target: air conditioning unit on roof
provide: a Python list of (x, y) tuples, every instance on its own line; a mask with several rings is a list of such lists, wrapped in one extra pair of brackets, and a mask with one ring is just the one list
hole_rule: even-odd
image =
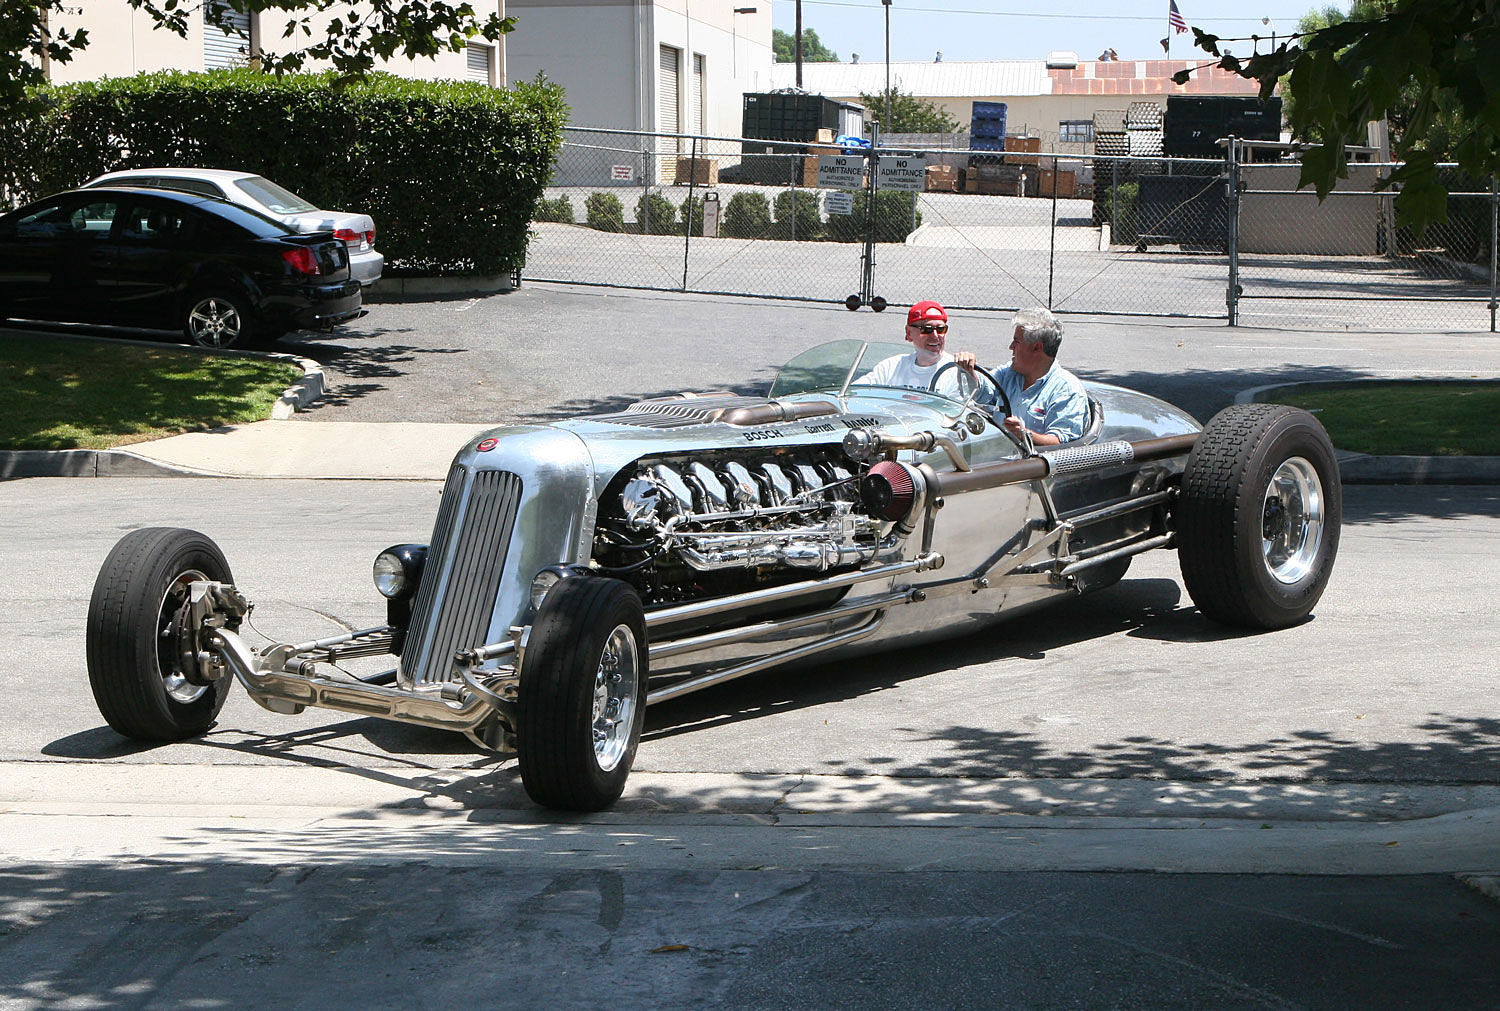
[(1079, 59), (1075, 51), (1052, 51), (1046, 59), (1046, 68), (1051, 69), (1073, 69), (1077, 67)]

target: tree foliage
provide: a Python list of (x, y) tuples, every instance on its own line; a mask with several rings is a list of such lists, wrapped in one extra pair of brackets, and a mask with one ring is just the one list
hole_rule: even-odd
[[(803, 62), (838, 62), (839, 58), (836, 53), (824, 46), (813, 29), (805, 28), (802, 33), (803, 41)], [(772, 36), (773, 55), (775, 62), (782, 63), (796, 62), (796, 43), (795, 34), (773, 29)]]
[[(1418, 229), (1447, 218), (1446, 195), (1435, 166), (1439, 158), (1450, 158), (1472, 177), (1488, 177), (1500, 172), (1500, 22), (1496, 0), (1379, 0), (1356, 4), (1354, 16), (1294, 35), (1271, 51), (1242, 59), (1220, 51), (1223, 39), (1194, 28), (1195, 44), (1218, 59), (1217, 66), (1258, 82), (1264, 99), (1284, 76), (1294, 100), (1288, 119), (1292, 133), (1322, 142), (1303, 154), (1300, 185), (1312, 185), (1323, 198), (1348, 171), (1345, 144), (1363, 142), (1366, 122), (1391, 117), (1394, 154), (1405, 163), (1385, 181), (1401, 187), (1396, 202), (1399, 223)], [(1173, 77), (1182, 84), (1192, 72), (1183, 71)]]
[[(298, 71), (312, 63), (331, 65), (341, 83), (365, 78), (379, 59), (433, 57), (445, 51), (462, 51), (471, 40), (495, 41), (514, 28), (515, 19), (492, 14), (482, 19), (467, 0), (362, 0), (358, 5), (345, 0), (127, 0), (130, 6), (149, 15), (156, 27), (184, 37), (199, 18), (231, 34), (241, 34), (228, 20), (236, 14), (267, 14), (263, 49), (254, 59), (260, 69), (277, 75)], [(63, 23), (80, 8), (63, 0), (0, 0), (0, 109), (15, 121), (37, 107), (29, 89), (47, 82), (41, 61), (67, 62), (92, 42), (84, 30), (67, 31)], [(268, 24), (284, 18), (279, 40)]]
[[(888, 92), (884, 90), (873, 94), (860, 94), (860, 101), (869, 111), (871, 116), (881, 121), (882, 133), (950, 133), (959, 129), (960, 124), (940, 106), (931, 101), (901, 91), (898, 85), (893, 85)], [(887, 96), (890, 101), (890, 123), (884, 122), (887, 118)]]

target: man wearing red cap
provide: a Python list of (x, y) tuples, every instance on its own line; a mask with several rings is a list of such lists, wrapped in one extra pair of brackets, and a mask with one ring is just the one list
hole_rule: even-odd
[[(928, 390), (933, 376), (946, 364), (957, 361), (964, 368), (975, 361), (973, 353), (963, 352), (956, 356), (945, 352), (948, 319), (944, 307), (935, 301), (925, 300), (916, 303), (909, 309), (904, 337), (916, 347), (910, 354), (892, 356), (881, 361), (868, 373), (856, 380), (856, 384), (896, 386)], [(950, 396), (958, 396), (960, 392), (956, 370), (950, 370), (940, 383), (940, 392)]]

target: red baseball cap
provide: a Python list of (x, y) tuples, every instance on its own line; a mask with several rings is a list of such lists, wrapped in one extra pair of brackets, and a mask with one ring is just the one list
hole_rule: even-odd
[(943, 306), (936, 301), (924, 300), (913, 305), (908, 312), (908, 325), (912, 325), (927, 321), (947, 322), (947, 315)]

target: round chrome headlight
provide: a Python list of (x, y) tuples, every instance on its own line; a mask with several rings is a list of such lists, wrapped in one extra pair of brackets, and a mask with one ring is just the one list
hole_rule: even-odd
[(530, 604), (533, 612), (539, 610), (547, 594), (563, 577), (563, 573), (557, 568), (548, 568), (538, 572), (531, 583), (530, 594)]
[(403, 596), (408, 582), (401, 559), (392, 552), (383, 552), (376, 558), (373, 568), (373, 576), (376, 588), (385, 597), (394, 599)]
[(426, 551), (426, 545), (401, 544), (387, 549), (379, 554), (373, 563), (373, 579), (378, 592), (390, 599), (404, 599), (414, 595), (421, 577)]

